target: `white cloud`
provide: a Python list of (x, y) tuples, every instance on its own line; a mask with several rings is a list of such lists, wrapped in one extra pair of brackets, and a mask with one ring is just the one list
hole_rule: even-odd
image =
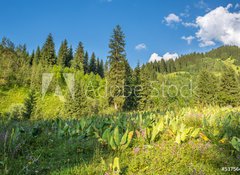
[(135, 49), (140, 51), (141, 50), (146, 50), (147, 48), (147, 47), (145, 43), (142, 43), (137, 45), (136, 44)]
[(158, 55), (157, 53), (153, 53), (150, 57), (149, 62), (155, 62), (156, 61), (157, 62), (162, 60), (163, 58), (166, 62), (167, 61), (171, 59), (175, 60), (175, 59), (179, 57), (177, 53), (172, 53), (172, 54), (168, 52), (166, 53), (162, 56)]
[(230, 4), (225, 8), (221, 6), (213, 10), (203, 16), (199, 16), (196, 20), (196, 24), (198, 25), (199, 29), (196, 34), (196, 36), (200, 42), (199, 46), (202, 47), (215, 45), (216, 42), (220, 42), (226, 45), (235, 45), (240, 46), (240, 13), (232, 13), (227, 10), (233, 6)]
[(194, 28), (198, 27), (198, 25), (194, 23), (186, 22), (182, 22), (182, 24), (186, 27), (196, 27)]
[(186, 37), (184, 36), (183, 36), (180, 38), (186, 41), (187, 41), (187, 42), (189, 46), (194, 38), (195, 40), (195, 37), (191, 36)]
[(169, 14), (166, 18), (165, 16), (164, 19), (167, 25), (170, 25), (174, 23), (178, 23), (182, 20), (178, 17), (180, 16), (178, 16), (173, 13)]
[(150, 57), (149, 62), (153, 62), (157, 61), (157, 62), (161, 60), (163, 58), (156, 53), (153, 53)]

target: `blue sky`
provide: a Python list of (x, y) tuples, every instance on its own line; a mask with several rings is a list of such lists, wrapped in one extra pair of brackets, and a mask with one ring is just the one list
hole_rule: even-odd
[[(161, 56), (168, 52), (172, 53), (183, 54), (195, 51), (206, 51), (223, 44), (238, 44), (238, 41), (229, 40), (229, 37), (223, 41), (221, 36), (208, 36), (209, 33), (201, 34), (197, 37), (196, 32), (200, 31), (199, 27), (187, 26), (183, 24), (190, 23), (196, 25), (196, 17), (203, 16), (221, 6), (228, 9), (229, 13), (234, 13), (239, 14), (239, 9), (238, 5), (239, 1), (235, 0), (230, 1), (224, 0), (219, 1), (195, 0), (176, 0), (172, 1), (162, 0), (43, 0), (39, 1), (27, 0), (2, 0), (0, 3), (2, 8), (0, 18), (1, 23), (0, 30), (0, 37), (4, 36), (9, 38), (16, 44), (27, 44), (29, 51), (36, 48), (39, 44), (41, 47), (49, 32), (53, 34), (57, 51), (62, 40), (66, 38), (73, 47), (75, 49), (79, 41), (83, 42), (86, 50), (90, 52), (94, 51), (96, 55), (105, 60), (108, 54), (108, 43), (114, 27), (119, 23), (126, 35), (126, 44), (127, 57), (131, 65), (135, 66), (138, 60), (142, 63), (147, 62), (152, 54), (155, 53)], [(181, 38), (193, 37), (191, 44)], [(234, 18), (236, 25), (232, 26), (238, 26), (239, 22), (237, 18)], [(234, 34), (238, 35), (240, 30), (236, 29)], [(204, 19), (197, 25), (203, 25)], [(200, 47), (202, 41), (205, 46)], [(232, 4), (232, 6), (227, 7), (228, 4)], [(204, 31), (209, 29), (202, 28)], [(141, 45), (136, 49), (139, 44)]]

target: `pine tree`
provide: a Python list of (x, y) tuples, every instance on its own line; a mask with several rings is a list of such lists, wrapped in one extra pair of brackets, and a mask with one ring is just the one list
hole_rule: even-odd
[(71, 45), (68, 51), (68, 54), (66, 64), (67, 67), (70, 67), (71, 65), (71, 63), (74, 57), (73, 56), (73, 50)]
[(31, 119), (29, 118), (33, 115), (35, 108), (37, 99), (36, 96), (35, 91), (31, 90), (24, 102), (24, 106), (23, 117), (26, 119)]
[(95, 75), (97, 72), (96, 58), (95, 53), (92, 53), (92, 54), (89, 65), (89, 72), (93, 72)]
[(228, 67), (227, 67), (223, 74), (221, 78), (220, 86), (218, 95), (219, 103), (220, 105), (225, 106), (229, 105), (234, 106), (240, 105), (239, 104), (240, 101), (239, 98), (240, 93), (239, 88), (239, 84), (237, 80), (235, 72), (232, 68)]
[(98, 57), (96, 67), (97, 67), (97, 71), (96, 71), (98, 75), (102, 77), (103, 79), (104, 75), (104, 69), (103, 60), (100, 60)]
[(104, 78), (104, 64), (102, 59), (100, 62), (100, 63), (98, 72), (101, 77)]
[(72, 62), (72, 65), (75, 69), (82, 70), (84, 69), (84, 48), (82, 42), (79, 42), (77, 49), (75, 53), (74, 58)]
[(211, 104), (215, 104), (216, 102), (217, 83), (217, 79), (216, 78), (211, 72), (204, 70), (199, 73), (197, 82), (196, 97), (196, 101), (201, 104), (206, 105)]
[(41, 52), (41, 56), (42, 64), (45, 65), (53, 65), (57, 62), (56, 61), (55, 46), (52, 35), (50, 33), (47, 38), (45, 43), (44, 44)]
[(132, 75), (132, 70), (129, 64), (125, 58), (124, 62), (125, 60), (125, 76), (124, 93), (125, 99), (123, 108), (124, 110), (128, 110), (128, 111), (132, 109), (133, 109), (134, 105), (134, 97), (135, 99), (133, 91), (134, 86), (133, 82), (134, 83)]
[(84, 56), (84, 60), (83, 64), (84, 74), (90, 73), (89, 72), (89, 64), (88, 59), (89, 61), (88, 52), (86, 52)]
[(57, 64), (63, 67), (67, 66), (67, 64), (69, 53), (68, 44), (66, 38), (61, 44), (58, 54)]
[(100, 63), (99, 57), (98, 59), (97, 57), (96, 66), (96, 71), (99, 76)]
[(124, 104), (125, 99), (124, 95), (125, 93), (124, 89), (126, 73), (125, 63), (126, 59), (125, 46), (125, 36), (120, 26), (119, 25), (114, 29), (113, 34), (110, 40), (109, 46), (110, 50), (109, 53), (110, 55), (108, 56), (110, 68), (109, 69), (108, 75), (109, 93), (109, 100), (110, 104), (113, 104), (116, 110), (121, 110)]

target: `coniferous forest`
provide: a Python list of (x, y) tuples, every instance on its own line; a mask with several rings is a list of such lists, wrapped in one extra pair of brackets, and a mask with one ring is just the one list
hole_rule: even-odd
[(134, 67), (130, 65), (126, 48), (126, 36), (122, 27), (118, 24), (109, 35), (108, 50), (108, 58), (100, 58), (97, 52), (89, 52), (81, 40), (75, 48), (64, 37), (58, 50), (52, 33), (47, 36), (43, 44), (29, 52), (27, 45), (16, 45), (9, 39), (3, 36), (0, 47), (0, 174), (42, 174), (107, 175), (154, 174), (158, 175), (169, 174), (211, 175), (230, 174), (239, 174), (240, 168), (240, 47), (232, 45), (223, 45), (206, 52), (195, 52), (181, 55), (175, 59), (164, 59), (148, 62), (138, 62)]

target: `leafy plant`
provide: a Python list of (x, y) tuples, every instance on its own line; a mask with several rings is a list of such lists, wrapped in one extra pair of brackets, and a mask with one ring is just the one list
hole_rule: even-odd
[(113, 131), (111, 131), (111, 128), (106, 129), (101, 137), (98, 135), (97, 134), (98, 141), (102, 142), (101, 143), (109, 145), (113, 150), (123, 150), (127, 148), (130, 144), (133, 136), (133, 131), (130, 131), (129, 133), (128, 128), (123, 135), (119, 132), (119, 126), (115, 127)]

